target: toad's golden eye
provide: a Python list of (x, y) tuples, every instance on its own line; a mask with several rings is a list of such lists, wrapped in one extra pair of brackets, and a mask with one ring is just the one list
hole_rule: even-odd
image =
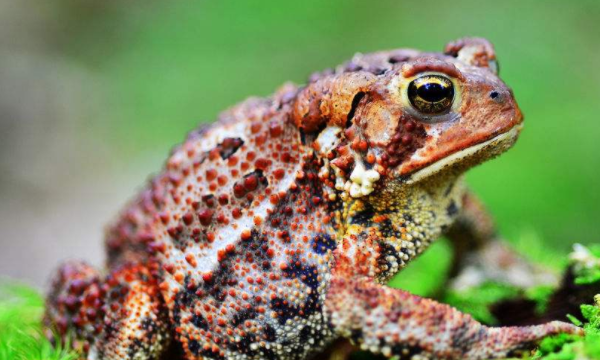
[(452, 82), (446, 77), (439, 75), (424, 75), (412, 81), (408, 87), (408, 98), (413, 107), (421, 113), (433, 115), (442, 113), (448, 110), (452, 105), (454, 97), (454, 88)]

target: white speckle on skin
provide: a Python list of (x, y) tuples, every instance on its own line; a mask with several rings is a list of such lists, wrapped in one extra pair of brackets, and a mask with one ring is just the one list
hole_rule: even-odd
[[(336, 177), (335, 188), (338, 190), (345, 190), (352, 198), (357, 198), (368, 195), (374, 190), (374, 183), (379, 180), (380, 174), (375, 170), (366, 170), (361, 158), (355, 154), (355, 166), (350, 176), (350, 181), (344, 181), (344, 177), (339, 168), (333, 166)], [(335, 149), (340, 142), (339, 136), (343, 130), (339, 127), (335, 126), (329, 126), (322, 131), (316, 140), (318, 147), (318, 152), (325, 155)], [(323, 178), (328, 176), (330, 164), (326, 162), (319, 172), (319, 176)]]
[(339, 144), (340, 140), (339, 135), (342, 130), (340, 127), (334, 126), (329, 126), (324, 129), (319, 135), (316, 140), (319, 148), (319, 152), (322, 154), (327, 154), (332, 150)]
[(355, 166), (350, 176), (351, 185), (349, 189), (350, 197), (357, 198), (368, 195), (374, 190), (374, 184), (380, 179), (380, 175), (377, 171), (373, 170), (366, 170), (365, 166), (360, 158), (355, 158)]

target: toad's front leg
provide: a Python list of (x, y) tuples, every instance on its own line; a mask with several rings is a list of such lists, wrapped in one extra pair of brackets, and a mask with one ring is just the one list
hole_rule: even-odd
[(529, 348), (543, 337), (559, 333), (581, 334), (582, 330), (572, 325), (557, 321), (536, 326), (491, 328), (481, 324), (450, 306), (416, 296), (404, 291), (377, 284), (373, 279), (366, 277), (349, 278), (334, 273), (328, 292), (325, 305), (326, 310), (334, 329), (341, 337), (345, 337), (359, 344), (363, 349), (389, 356), (397, 355), (407, 359), (417, 355), (431, 359), (480, 359), (503, 358), (517, 351)]

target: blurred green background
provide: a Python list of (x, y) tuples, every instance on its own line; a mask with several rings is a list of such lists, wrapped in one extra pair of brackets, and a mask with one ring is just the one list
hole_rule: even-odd
[(515, 148), (505, 155), (470, 172), (468, 181), (489, 207), (506, 237), (526, 246), (528, 239), (542, 239), (548, 250), (567, 252), (573, 242), (589, 243), (600, 240), (600, 193), (598, 189), (600, 134), (600, 0), (559, 1), (356, 1), (352, 0), (284, 2), (278, 1), (64, 1), (0, 0), (0, 227), (0, 273), (41, 285), (60, 257), (84, 257), (100, 264), (102, 227), (151, 172), (158, 171), (170, 148), (199, 123), (213, 120), (221, 110), (253, 95), (266, 96), (288, 79), (302, 84), (311, 72), (338, 64), (358, 52), (404, 47), (440, 52), (448, 41), (464, 36), (483, 36), (494, 42), (501, 67), (501, 77), (513, 88), (526, 119), (526, 128)]

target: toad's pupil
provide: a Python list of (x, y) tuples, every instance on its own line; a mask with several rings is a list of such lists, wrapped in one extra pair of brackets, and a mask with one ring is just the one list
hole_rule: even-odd
[(449, 86), (445, 86), (442, 84), (435, 82), (430, 82), (422, 85), (417, 89), (417, 95), (426, 101), (434, 103), (452, 97), (453, 89)]
[(424, 75), (412, 81), (409, 85), (407, 91), (407, 95), (410, 102), (414, 109), (424, 114), (439, 114), (448, 111), (452, 106), (454, 98), (454, 89), (452, 81), (444, 76), (438, 75)]

